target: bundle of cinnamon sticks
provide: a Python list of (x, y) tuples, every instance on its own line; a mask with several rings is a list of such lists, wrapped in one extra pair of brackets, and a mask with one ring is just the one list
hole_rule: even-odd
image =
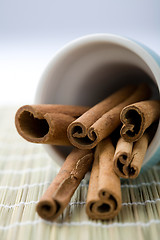
[[(120, 177), (125, 178), (136, 178), (140, 171), (146, 152), (155, 132), (155, 123), (160, 117), (160, 100), (150, 100), (151, 95), (151, 91), (148, 85), (143, 83), (139, 85), (129, 85), (125, 86), (91, 108), (84, 106), (56, 105), (49, 104), (39, 105), (26, 105), (21, 107), (17, 112), (15, 118), (15, 123), (18, 133), (29, 142), (57, 145), (70, 145), (75, 146), (73, 150), (67, 157), (59, 172), (42, 197), (37, 205), (36, 209), (39, 215), (44, 219), (53, 221), (60, 215), (68, 204), (76, 189), (87, 172), (91, 171), (86, 204), (86, 212), (91, 219), (108, 219), (112, 218), (118, 214), (121, 208), (121, 203), (122, 199), (121, 194)], [(118, 134), (114, 134), (119, 129)]]

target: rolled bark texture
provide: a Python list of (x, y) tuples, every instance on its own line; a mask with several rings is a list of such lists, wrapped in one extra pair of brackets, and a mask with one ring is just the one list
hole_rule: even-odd
[(122, 121), (123, 125), (120, 132), (121, 136), (127, 141), (130, 142), (134, 142), (141, 138), (146, 129), (160, 117), (160, 101), (158, 100), (149, 100), (147, 101), (143, 101), (129, 105), (123, 109), (120, 115), (121, 123)]
[(122, 198), (121, 200), (121, 195), (120, 178), (116, 174), (113, 169), (113, 158), (115, 150), (111, 141), (108, 137), (102, 141), (98, 144), (96, 148), (94, 161), (91, 173), (89, 184), (87, 199), (86, 207), (86, 211), (88, 215), (91, 219), (99, 219), (104, 220), (112, 218), (116, 216), (119, 212), (121, 208)]
[(93, 153), (89, 150), (84, 150), (74, 149), (68, 156), (65, 161), (60, 170), (58, 174), (48, 188), (38, 203), (36, 207), (37, 213), (44, 219), (52, 221), (56, 219), (63, 211), (69, 203), (71, 198), (79, 184), (91, 167), (93, 159)]
[[(79, 118), (70, 124), (67, 130), (69, 141), (75, 146), (81, 149), (91, 149), (95, 147), (101, 140), (107, 137), (121, 124), (120, 117), (120, 113), (124, 107), (132, 103), (143, 100), (148, 99), (150, 96), (150, 88), (145, 84), (140, 84), (136, 89), (134, 92), (132, 88), (129, 92), (126, 87), (127, 94), (126, 95), (124, 90), (125, 101), (123, 98), (124, 101), (118, 101), (120, 102), (117, 106), (117, 98), (116, 94), (114, 95), (115, 99), (114, 99), (111, 94), (112, 101), (110, 101), (110, 97), (108, 98), (109, 100), (109, 106), (107, 105), (105, 109), (106, 113), (105, 113), (97, 119), (94, 119), (90, 113), (92, 109), (91, 109), (84, 114)], [(91, 126), (86, 123), (89, 121), (91, 122), (92, 119), (93, 121)], [(100, 103), (97, 107), (97, 109), (100, 105)], [(94, 110), (93, 112), (93, 117), (94, 115)], [(116, 98), (116, 102), (114, 101)]]
[(125, 178), (135, 178), (139, 175), (141, 168), (146, 152), (147, 151), (150, 137), (148, 134), (149, 133), (145, 133), (138, 141), (133, 144), (134, 143), (128, 142), (127, 142), (122, 138), (119, 139), (117, 144), (116, 149), (114, 156), (114, 170), (116, 174), (120, 177)]
[(57, 105), (44, 104), (40, 105), (26, 105), (21, 107), (17, 112), (15, 118), (15, 123), (18, 133), (24, 138), (28, 141), (35, 143), (40, 143), (58, 145), (71, 145), (68, 139), (67, 134), (67, 129), (68, 125), (87, 110), (88, 110), (88, 107), (79, 106)]

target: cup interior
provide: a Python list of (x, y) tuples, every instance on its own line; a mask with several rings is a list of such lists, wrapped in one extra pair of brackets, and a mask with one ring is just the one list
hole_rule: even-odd
[[(109, 40), (107, 38), (102, 40), (96, 38), (95, 40), (92, 38), (85, 40), (80, 40), (70, 44), (57, 53), (46, 69), (43, 75), (37, 90), (36, 99), (36, 103), (51, 104), (85, 105), (92, 106), (99, 102), (118, 89), (128, 83), (132, 83), (148, 82), (152, 90), (152, 94), (155, 98), (159, 97), (159, 92), (156, 79), (151, 69), (145, 61), (135, 51), (135, 45), (131, 48), (127, 46), (127, 44)], [(57, 147), (49, 145), (44, 147), (59, 165), (61, 165), (71, 148), (65, 147)], [(147, 154), (150, 155), (149, 152), (153, 150), (154, 138), (148, 149)]]

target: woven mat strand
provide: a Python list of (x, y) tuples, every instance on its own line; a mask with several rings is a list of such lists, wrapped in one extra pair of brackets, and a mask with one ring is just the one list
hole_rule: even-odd
[(35, 211), (36, 204), (53, 179), (56, 175), (59, 169), (46, 153), (42, 146), (26, 142), (17, 133), (14, 126), (14, 120), (15, 108), (7, 108), (1, 107), (0, 142), (0, 240), (29, 240), (36, 239), (41, 240), (45, 239), (49, 240), (74, 239), (92, 240), (101, 239), (115, 239), (119, 240), (130, 239), (159, 239), (160, 233), (160, 165), (156, 165), (142, 174), (135, 180), (129, 181), (127, 180), (122, 183), (122, 197), (123, 201), (121, 211), (117, 217), (109, 221), (93, 221), (88, 218), (85, 212), (85, 204), (88, 186), (88, 182), (83, 180), (71, 200), (70, 204), (56, 222), (45, 221), (40, 218)]

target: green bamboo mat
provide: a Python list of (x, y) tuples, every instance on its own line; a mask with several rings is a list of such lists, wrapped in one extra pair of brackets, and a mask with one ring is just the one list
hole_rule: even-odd
[(1, 114), (0, 135), (0, 240), (16, 240), (23, 239), (32, 240), (53, 239), (57, 240), (74, 239), (92, 240), (96, 239), (131, 239), (159, 239), (160, 233), (160, 165), (156, 165), (140, 176), (135, 180), (129, 181), (127, 180), (122, 183), (122, 197), (123, 201), (121, 211), (117, 217), (109, 221), (93, 221), (88, 218), (85, 212), (85, 204), (88, 186), (88, 182), (83, 180), (71, 200), (70, 204), (56, 222), (45, 221), (40, 218), (35, 211), (36, 204), (58, 171), (58, 167), (50, 158), (45, 151), (42, 146), (26, 142), (17, 133), (14, 126), (14, 120), (15, 108), (9, 108), (0, 107)]

